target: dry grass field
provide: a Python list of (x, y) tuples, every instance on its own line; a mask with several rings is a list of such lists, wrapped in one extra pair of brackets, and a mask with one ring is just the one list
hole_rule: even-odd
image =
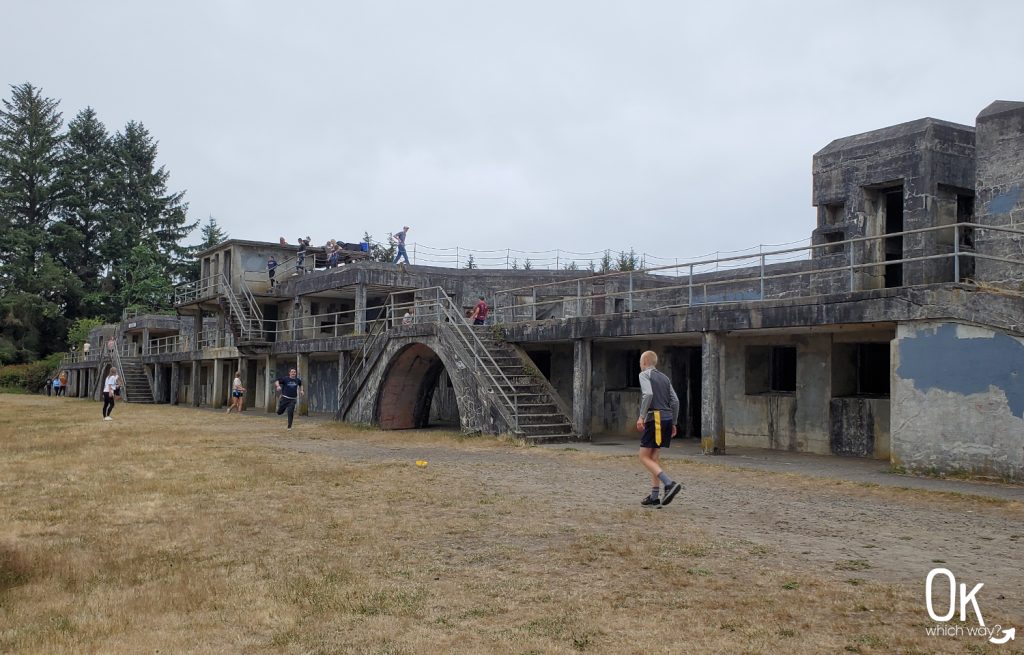
[[(511, 442), (433, 432), (386, 433), (300, 418), (289, 434), (280, 420), (260, 414), (232, 415), (184, 408), (118, 405), (112, 422), (101, 422), (98, 402), (0, 394), (0, 653), (525, 653), (1022, 653), (1022, 638), (1000, 648), (977, 637), (945, 638), (924, 635), (923, 576), (934, 566), (949, 566), (968, 583), (987, 582), (981, 598), (987, 622), (1024, 627), (1024, 580), (1019, 553), (1024, 537), (1024, 512), (1019, 504), (668, 460), (668, 468), (688, 486), (673, 505), (657, 511), (639, 507), (646, 480), (635, 458), (521, 447)], [(431, 461), (425, 470), (413, 465), (419, 457)]]

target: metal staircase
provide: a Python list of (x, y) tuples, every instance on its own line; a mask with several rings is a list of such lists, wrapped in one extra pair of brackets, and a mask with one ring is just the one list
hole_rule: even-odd
[(236, 346), (244, 350), (255, 350), (269, 345), (263, 326), (263, 318), (261, 309), (250, 291), (243, 281), (239, 281), (240, 293), (236, 293), (225, 276), (221, 273), (217, 280), (219, 291), (217, 302), (224, 314), (225, 320), (235, 339)]

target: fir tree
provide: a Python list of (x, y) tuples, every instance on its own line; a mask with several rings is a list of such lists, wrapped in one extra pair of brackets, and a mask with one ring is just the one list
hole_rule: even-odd
[[(112, 139), (113, 161), (113, 204), (111, 236), (104, 246), (104, 259), (109, 262), (121, 261), (137, 244), (145, 244), (153, 248), (155, 265), (146, 268), (151, 273), (157, 270), (171, 284), (186, 278), (192, 270), (191, 260), (196, 248), (183, 245), (182, 241), (199, 223), (188, 223), (187, 214), (188, 205), (183, 200), (184, 192), (168, 192), (167, 185), (169, 174), (164, 167), (157, 164), (157, 144), (142, 124), (132, 121)], [(119, 292), (124, 281), (115, 268), (112, 272), (112, 286)]]
[(198, 247), (199, 251), (205, 250), (221, 243), (229, 239), (229, 234), (224, 231), (219, 225), (214, 217), (210, 215), (207, 222), (201, 226), (200, 231), (201, 241)]
[(69, 298), (80, 294), (80, 285), (48, 252), (54, 209), (61, 197), (59, 172), (63, 122), (56, 100), (44, 97), (40, 89), (26, 83), (11, 87), (12, 99), (3, 101), (0, 113), (0, 232), (3, 236), (0, 240), (0, 349), (6, 361), (26, 361), (61, 348), (66, 330), (65, 314)]
[(468, 256), (465, 268), (468, 269), (474, 269), (479, 268), (475, 262), (474, 256), (471, 252)]
[(60, 171), (64, 193), (57, 211), (57, 221), (54, 226), (52, 251), (58, 260), (81, 281), (83, 293), (82, 305), (75, 311), (69, 311), (69, 319), (81, 315), (98, 315), (106, 304), (107, 315), (112, 311), (108, 297), (100, 291), (100, 283), (106, 266), (101, 253), (101, 245), (108, 240), (110, 231), (111, 179), (111, 160), (110, 137), (92, 107), (86, 107), (68, 125)]

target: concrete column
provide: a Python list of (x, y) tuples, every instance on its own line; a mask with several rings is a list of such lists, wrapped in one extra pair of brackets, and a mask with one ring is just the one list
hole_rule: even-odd
[(356, 285), (355, 294), (354, 334), (364, 334), (366, 330), (366, 313), (367, 299), (366, 295), (367, 289), (365, 283), (360, 282)]
[(199, 343), (202, 336), (203, 321), (202, 321), (202, 312), (198, 312), (193, 318), (193, 334), (192, 339), (193, 339), (190, 350), (196, 351), (200, 349)]
[(150, 338), (150, 331), (148, 327), (144, 327), (142, 333), (141, 342), (139, 350), (139, 355), (141, 355), (145, 352), (149, 342)]
[(270, 412), (276, 411), (276, 395), (274, 381), (276, 378), (275, 363), (270, 355), (265, 355), (263, 364), (265, 369), (264, 378), (264, 403), (265, 411)]
[(724, 332), (704, 332), (702, 340), (702, 387), (701, 442), (704, 455), (725, 454), (725, 442), (723, 412), (724, 380), (722, 373), (724, 350)]
[(586, 437), (590, 436), (592, 386), (592, 341), (585, 339), (574, 339), (574, 358), (572, 418), (574, 431), (581, 437)]
[(224, 406), (224, 390), (225, 382), (223, 378), (224, 363), (224, 359), (214, 359), (213, 364), (213, 375), (211, 399), (210, 405), (214, 408), (220, 408)]
[(302, 380), (303, 384), (302, 389), (305, 393), (299, 395), (297, 403), (297, 413), (304, 416), (308, 415), (309, 398), (309, 394), (312, 382), (309, 373), (309, 358), (308, 354), (298, 354), (296, 357), (296, 366), (299, 376)]
[(226, 322), (224, 312), (220, 310), (217, 314), (216, 325), (215, 345), (218, 347), (223, 347), (225, 343)]
[(163, 365), (157, 363), (152, 366), (153, 376), (153, 399), (155, 403), (162, 403), (164, 383)]
[[(348, 370), (351, 365), (351, 351), (340, 351), (338, 362), (338, 386), (337, 391), (338, 401), (337, 403), (340, 411), (340, 407)], [(339, 415), (336, 418), (342, 419), (344, 417)]]
[(180, 362), (172, 362), (171, 364), (169, 398), (170, 405), (178, 405), (178, 398), (180, 383)]
[(201, 369), (202, 361), (198, 359), (191, 361), (190, 383), (191, 387), (191, 403), (193, 407), (199, 407), (202, 401), (201, 378)]

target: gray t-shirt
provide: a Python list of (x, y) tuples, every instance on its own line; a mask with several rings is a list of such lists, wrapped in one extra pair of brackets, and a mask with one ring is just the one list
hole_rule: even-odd
[(670, 378), (653, 367), (642, 371), (639, 375), (639, 379), (642, 395), (639, 417), (645, 422), (653, 420), (653, 411), (660, 410), (662, 420), (671, 419), (675, 425), (678, 419), (680, 403), (677, 395), (671, 384)]

